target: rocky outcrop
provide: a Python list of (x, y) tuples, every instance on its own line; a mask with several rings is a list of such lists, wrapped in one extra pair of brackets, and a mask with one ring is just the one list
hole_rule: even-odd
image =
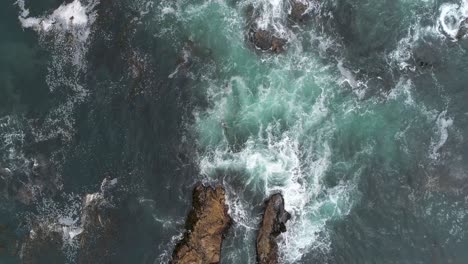
[(292, 0), (290, 1), (291, 7), (290, 13), (289, 15), (292, 20), (298, 22), (302, 22), (306, 19), (308, 18), (308, 13), (309, 3), (305, 1), (296, 0)]
[(320, 10), (320, 1), (318, 0), (289, 0), (289, 19), (294, 22), (297, 23), (302, 23), (318, 15)]
[(19, 252), (22, 263), (28, 264), (51, 263), (65, 263), (65, 257), (61, 250), (63, 243), (63, 233), (62, 228), (59, 224), (40, 223), (32, 227), (29, 234), (23, 242), (20, 252)]
[(22, 263), (65, 263), (66, 257), (62, 248), (66, 247), (75, 240), (79, 243), (77, 260), (72, 263), (113, 263), (111, 260), (115, 253), (118, 234), (119, 217), (117, 213), (118, 208), (113, 201), (114, 199), (117, 179), (106, 178), (102, 183), (100, 191), (92, 194), (87, 194), (84, 199), (79, 221), (70, 223), (61, 221), (56, 215), (44, 218), (32, 219), (33, 223), (28, 235), (22, 243), (20, 252), (19, 252)]
[(464, 37), (468, 32), (468, 18), (466, 18), (462, 23), (461, 21), (460, 27), (457, 33), (456, 38), (456, 39), (460, 39)]
[(256, 242), (257, 262), (260, 264), (273, 264), (278, 263), (278, 246), (275, 238), (281, 233), (286, 231), (285, 223), (292, 217), (284, 208), (284, 200), (281, 194), (278, 193), (273, 195), (266, 201), (264, 213), (259, 231), (258, 232)]
[(249, 40), (254, 44), (256, 48), (266, 51), (271, 51), (275, 53), (279, 53), (283, 51), (284, 51), (284, 46), (286, 45), (287, 41), (288, 40), (276, 36), (270, 31), (262, 29), (256, 29), (252, 28), (249, 32)]
[[(15, 200), (25, 205), (31, 205), (38, 196), (43, 197), (53, 197), (57, 192), (61, 183), (60, 179), (51, 167), (48, 160), (44, 155), (28, 153), (23, 162), (20, 169), (11, 169), (7, 167), (2, 167), (3, 164), (0, 163), (0, 202), (7, 202)], [(49, 140), (48, 143), (52, 144)], [(37, 146), (37, 144), (32, 145)]]
[(199, 184), (193, 189), (192, 200), (192, 208), (187, 218), (185, 226), (186, 230), (182, 240), (177, 244), (173, 253), (173, 258), (171, 263), (185, 264), (200, 263), (198, 264), (211, 263), (220, 263), (221, 246), (224, 235), (228, 229), (232, 221), (228, 213), (228, 208), (225, 202), (225, 190), (220, 186), (212, 187)]
[(80, 251), (78, 263), (108, 263), (114, 254), (115, 246), (117, 239), (119, 220), (116, 207), (112, 202), (113, 197), (112, 192), (118, 180), (114, 179), (105, 178), (101, 185), (101, 191), (93, 194), (87, 194), (84, 200), (81, 217), (81, 227), (82, 231), (79, 237)]

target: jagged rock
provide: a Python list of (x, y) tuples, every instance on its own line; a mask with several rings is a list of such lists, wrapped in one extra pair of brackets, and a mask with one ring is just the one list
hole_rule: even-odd
[(252, 28), (249, 33), (249, 38), (252, 43), (258, 48), (266, 51), (268, 50), (277, 53), (284, 51), (284, 47), (287, 42), (287, 40), (276, 36), (270, 31), (262, 29), (254, 29)]
[(117, 183), (117, 179), (111, 179), (107, 178), (102, 182), (100, 192), (86, 195), (84, 199), (80, 218), (79, 225), (64, 223), (59, 220), (52, 217), (45, 220), (40, 219), (36, 219), (29, 235), (22, 244), (20, 255), (23, 263), (65, 263), (62, 248), (69, 242), (76, 238), (79, 243), (79, 248), (78, 263), (111, 263), (110, 260), (115, 252), (115, 247), (116, 237), (118, 233), (118, 224), (117, 209), (112, 203), (114, 185)]
[(308, 13), (309, 3), (305, 1), (295, 0), (291, 0), (290, 2), (291, 6), (290, 17), (293, 21), (299, 22), (303, 22), (307, 17), (308, 19)]
[(260, 264), (273, 264), (278, 263), (278, 246), (275, 238), (281, 233), (286, 231), (285, 225), (291, 216), (284, 208), (284, 200), (281, 194), (278, 193), (273, 195), (267, 200), (261, 225), (258, 233), (256, 242), (257, 262)]
[(192, 208), (186, 220), (185, 226), (186, 230), (182, 240), (177, 244), (173, 253), (173, 258), (171, 263), (175, 264), (196, 263), (204, 264), (205, 263), (220, 263), (221, 246), (224, 234), (228, 229), (232, 221), (228, 213), (228, 208), (225, 202), (225, 190), (220, 186), (212, 187), (199, 184), (193, 189), (192, 200)]
[(31, 230), (28, 237), (23, 242), (20, 252), (21, 262), (27, 264), (44, 263), (64, 263), (65, 257), (61, 250), (63, 244), (62, 227), (55, 224), (41, 223), (34, 226)]
[(115, 253), (115, 249), (116, 237), (118, 233), (118, 222), (117, 209), (111, 202), (112, 196), (111, 192), (117, 182), (117, 179), (113, 179), (105, 178), (101, 185), (101, 191), (93, 194), (87, 194), (85, 198), (81, 216), (81, 225), (82, 231), (80, 235), (80, 252), (78, 262), (81, 263), (107, 263)]
[(114, 190), (118, 179), (105, 178), (101, 185), (100, 191), (92, 194), (87, 194), (84, 199), (83, 206), (81, 212), (80, 225), (76, 226), (63, 223), (56, 219), (52, 218), (44, 220), (39, 219), (34, 222), (29, 234), (24, 240), (21, 247), (20, 256), (23, 263), (65, 263), (65, 257), (62, 249), (65, 244), (73, 239), (78, 239), (80, 248), (78, 258), (78, 263), (108, 263), (115, 252), (116, 237), (118, 233), (118, 224), (117, 209), (112, 202), (114, 195)]
[(460, 39), (464, 37), (468, 32), (468, 18), (466, 18), (460, 25), (460, 27), (456, 36), (456, 39)]
[(0, 168), (0, 190), (1, 194), (0, 195), (7, 199), (13, 199), (25, 205), (31, 205), (37, 197), (38, 195), (44, 197), (52, 197), (60, 188), (61, 183), (59, 178), (51, 167), (47, 158), (43, 155), (37, 154), (30, 158), (25, 164), (23, 171), (19, 170), (15, 170), (13, 171), (8, 168)]

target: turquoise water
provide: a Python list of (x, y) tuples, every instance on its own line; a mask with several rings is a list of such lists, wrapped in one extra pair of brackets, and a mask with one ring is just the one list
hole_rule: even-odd
[[(87, 1), (2, 2), (0, 54), (1, 67), (0, 128), (1, 218), (0, 243), (7, 249), (0, 252), (0, 261), (19, 263), (18, 251), (34, 223), (58, 224), (72, 230), (79, 228), (80, 201), (85, 194), (97, 192), (104, 177), (118, 178), (121, 193), (115, 205), (123, 222), (110, 256), (111, 263), (166, 263), (183, 228), (184, 218), (190, 203), (190, 191), (195, 181), (222, 182), (228, 191), (228, 204), (234, 224), (224, 242), (222, 263), (255, 263), (255, 231), (260, 220), (263, 200), (271, 193), (282, 192), (292, 219), (287, 225), (288, 232), (279, 237), (281, 263), (467, 263), (467, 253), (466, 158), (467, 112), (465, 86), (468, 80), (467, 37), (456, 38), (460, 27), (468, 16), (468, 3), (463, 1), (407, 0), (391, 1), (335, 0), (309, 2), (310, 19), (295, 24), (288, 15), (291, 5), (287, 0), (235, 1)], [(277, 54), (257, 50), (246, 40), (252, 8), (258, 27), (271, 30), (288, 41), (285, 52)], [(43, 260), (74, 263), (80, 253), (76, 238), (65, 235), (67, 245), (58, 249), (59, 260)]]

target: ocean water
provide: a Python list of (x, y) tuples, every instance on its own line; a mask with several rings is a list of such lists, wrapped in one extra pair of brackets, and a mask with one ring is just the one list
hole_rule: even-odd
[[(468, 127), (468, 74), (468, 2), (464, 0), (308, 0), (309, 18), (299, 24), (290, 19), (291, 2), (287, 0), (152, 1), (148, 0), (75, 0), (59, 1), (5, 0), (0, 3), (0, 239), (0, 263), (22, 263), (22, 247), (35, 225), (60, 226), (65, 243), (48, 251), (34, 253), (35, 263), (77, 263), (79, 259), (80, 216), (85, 195), (99, 192), (104, 178), (114, 178), (119, 192), (112, 203), (121, 219), (118, 232), (111, 237), (109, 263), (168, 263), (175, 244), (183, 232), (193, 186), (196, 182), (223, 183), (227, 191), (229, 211), (235, 222), (223, 242), (222, 263), (255, 263), (255, 238), (264, 199), (273, 193), (281, 192), (292, 218), (287, 225), (287, 231), (278, 238), (281, 263), (468, 263), (467, 147)], [(253, 13), (258, 26), (288, 40), (283, 53), (275, 54), (254, 49), (247, 36)]]

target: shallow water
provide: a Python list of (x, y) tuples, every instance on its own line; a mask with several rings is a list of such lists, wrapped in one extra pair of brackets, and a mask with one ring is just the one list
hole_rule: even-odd
[[(222, 263), (255, 263), (254, 241), (263, 201), (270, 193), (282, 192), (292, 219), (287, 225), (288, 232), (279, 237), (281, 263), (464, 263), (468, 261), (467, 247), (466, 164), (467, 112), (465, 86), (468, 81), (467, 37), (457, 38), (460, 26), (468, 16), (468, 3), (464, 1), (401, 0), (397, 1), (331, 0), (311, 3), (311, 18), (296, 25), (288, 16), (290, 4), (287, 0), (235, 1), (118, 1), (76, 0), (65, 3), (55, 0), (36, 2), (26, 0), (1, 2), (0, 78), (0, 155), (1, 197), (0, 262), (19, 263), (18, 251), (33, 223), (59, 223), (70, 231), (79, 225), (80, 201), (85, 194), (96, 192), (105, 177), (118, 178), (121, 194), (118, 211), (127, 219), (121, 226), (111, 263), (166, 263), (183, 228), (184, 218), (190, 204), (190, 192), (195, 181), (222, 182), (228, 190), (228, 204), (234, 224), (224, 242)], [(247, 40), (250, 7), (259, 14), (260, 27), (270, 29), (288, 40), (285, 53), (277, 54), (256, 50)], [(77, 239), (67, 237), (68, 244), (46, 261), (75, 263), (79, 253)], [(77, 19), (67, 20), (71, 13)]]

